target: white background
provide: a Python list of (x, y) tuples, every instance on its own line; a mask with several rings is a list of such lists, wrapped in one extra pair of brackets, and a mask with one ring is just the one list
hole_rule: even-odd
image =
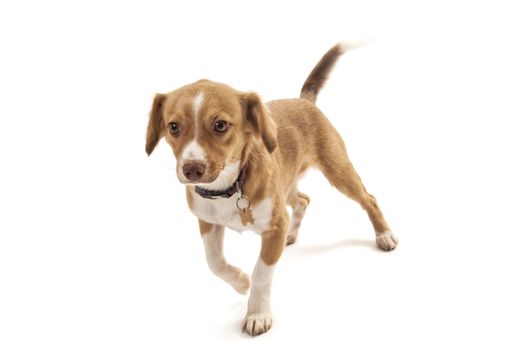
[[(264, 349), (280, 347), (342, 349), (444, 349), (475, 348), (524, 349), (524, 270), (523, 179), (525, 58), (523, 10), (517, 1), (328, 1), (310, 2), (186, 1), (110, 2), (4, 1), (0, 7), (0, 349), (189, 349), (193, 348)], [(343, 135), (352, 160), (369, 191), (375, 195), (401, 243), (396, 251), (386, 254), (375, 249), (372, 228), (360, 207), (332, 189), (318, 172), (310, 171), (300, 188), (312, 197), (297, 245), (287, 249), (276, 271), (273, 292), (274, 327), (268, 334), (254, 339), (240, 333), (247, 299), (208, 272), (196, 223), (185, 204), (184, 189), (175, 178), (173, 157), (164, 141), (149, 159), (144, 153), (145, 129), (151, 100), (156, 92), (166, 92), (201, 78), (223, 81), (240, 90), (255, 90), (265, 99), (297, 97), (304, 79), (326, 50), (341, 39), (376, 35), (375, 43), (343, 56), (317, 103)], [(250, 273), (259, 251), (257, 235), (227, 233), (226, 253), (230, 261)]]

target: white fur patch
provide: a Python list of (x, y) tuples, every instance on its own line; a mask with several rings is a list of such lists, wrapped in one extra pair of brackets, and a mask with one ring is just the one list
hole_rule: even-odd
[(274, 270), (276, 265), (267, 265), (260, 257), (255, 266), (252, 276), (252, 289), (248, 304), (248, 314), (255, 312), (260, 313), (271, 313), (269, 303)]
[[(211, 270), (215, 272), (219, 272), (223, 269), (225, 264), (225, 260), (223, 254), (223, 232), (219, 232), (215, 229), (202, 235), (203, 242), (205, 247), (205, 251), (208, 264)], [(211, 227), (217, 227), (216, 225)]]
[(206, 153), (202, 147), (200, 146), (196, 140), (192, 141), (186, 145), (182, 153), (181, 159), (184, 164), (185, 161), (192, 160), (204, 160), (206, 157)]
[(200, 187), (210, 190), (224, 190), (228, 188), (235, 182), (239, 175), (239, 167), (240, 161), (235, 161), (226, 166), (219, 174), (217, 178), (213, 182), (209, 183), (199, 184), (199, 188)]
[(202, 103), (204, 98), (204, 94), (201, 90), (195, 97), (192, 104), (194, 117), (196, 122), (198, 114), (202, 105)]
[(301, 224), (301, 222), (306, 210), (306, 207), (298, 204), (297, 206), (293, 208), (293, 211), (291, 219), (289, 226), (289, 230), (288, 233), (293, 235), (297, 235), (297, 233)]
[(223, 252), (224, 227), (215, 226), (212, 231), (202, 235), (208, 266), (213, 273), (228, 283), (238, 292), (242, 294), (246, 294), (249, 288), (250, 284), (249, 276), (244, 273), (238, 268), (229, 264), (224, 257)]
[(248, 303), (248, 309), (243, 328), (248, 334), (257, 335), (266, 332), (271, 326), (272, 322), (272, 318), (270, 300), (273, 274), (276, 265), (268, 265), (259, 258), (252, 275), (252, 286)]
[(396, 236), (395, 237), (391, 231), (386, 231), (382, 233), (377, 235), (376, 240), (376, 244), (379, 248), (383, 250), (388, 251), (395, 249), (399, 241)]
[(252, 212), (254, 219), (254, 224), (249, 223), (245, 226), (242, 222), (239, 214), (239, 210), (236, 206), (237, 196), (235, 195), (229, 198), (221, 198), (212, 200), (203, 198), (197, 194), (192, 189), (193, 205), (191, 210), (194, 215), (208, 223), (222, 225), (239, 232), (248, 231), (253, 231), (260, 234), (269, 228), (273, 209), (272, 198), (266, 198), (256, 205), (252, 207)]

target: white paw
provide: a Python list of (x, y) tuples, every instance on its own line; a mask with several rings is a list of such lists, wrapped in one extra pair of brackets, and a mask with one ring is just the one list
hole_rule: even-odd
[(239, 293), (245, 295), (249, 291), (251, 283), (250, 281), (250, 277), (245, 273), (239, 270), (239, 272), (238, 276), (234, 280), (230, 282), (231, 286)]
[(252, 336), (256, 336), (262, 334), (266, 332), (271, 328), (272, 324), (272, 315), (268, 313), (257, 313), (246, 316), (243, 323), (243, 331)]
[(386, 231), (380, 235), (376, 238), (376, 244), (379, 249), (386, 251), (390, 251), (396, 248), (397, 245), (399, 241), (390, 231)]

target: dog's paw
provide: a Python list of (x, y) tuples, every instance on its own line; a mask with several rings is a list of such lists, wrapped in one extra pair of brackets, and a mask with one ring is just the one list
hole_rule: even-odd
[(376, 244), (379, 249), (386, 251), (390, 251), (396, 248), (397, 245), (399, 241), (390, 231), (386, 231), (380, 235), (376, 238)]
[(293, 234), (288, 233), (286, 245), (291, 245), (295, 243), (297, 239), (297, 233)]
[(272, 324), (272, 315), (268, 313), (254, 313), (256, 314), (247, 315), (243, 323), (243, 331), (252, 336), (257, 336), (266, 332), (271, 328)]
[(247, 274), (239, 270), (239, 272), (238, 276), (235, 280), (230, 282), (231, 285), (238, 293), (246, 295), (249, 290), (251, 285), (250, 278)]

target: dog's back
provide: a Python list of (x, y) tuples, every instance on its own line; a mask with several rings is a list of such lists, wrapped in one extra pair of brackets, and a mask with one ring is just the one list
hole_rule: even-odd
[(285, 167), (293, 167), (285, 173), (294, 175), (291, 180), (311, 166), (319, 167), (322, 163), (322, 158), (342, 156), (347, 157), (343, 141), (335, 129), (326, 117), (315, 105), (318, 93), (324, 85), (337, 61), (350, 47), (340, 43), (333, 47), (324, 55), (311, 72), (304, 83), (301, 91), (300, 98), (269, 101), (267, 105), (278, 127), (278, 151), (275, 155)]

